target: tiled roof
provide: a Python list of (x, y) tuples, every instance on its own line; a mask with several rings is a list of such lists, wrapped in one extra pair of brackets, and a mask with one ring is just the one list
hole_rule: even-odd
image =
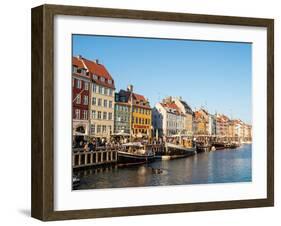
[(181, 103), (184, 107), (186, 112), (192, 114), (193, 112), (191, 108), (185, 101), (181, 100), (180, 101)]
[(179, 115), (182, 114), (182, 113), (178, 106), (173, 102), (167, 102), (165, 103), (161, 103), (162, 106), (167, 109), (171, 109), (174, 111), (169, 113), (172, 113)]
[[(132, 93), (132, 96), (134, 100), (139, 101), (141, 102), (139, 104), (135, 104), (133, 105), (141, 107), (145, 108), (150, 109), (150, 106), (148, 100), (142, 95), (136, 93)], [(120, 98), (125, 97), (125, 101), (130, 103), (131, 93), (130, 91), (123, 90), (121, 89), (119, 93), (119, 96)], [(145, 103), (146, 105), (141, 104), (141, 103)]]
[(80, 60), (76, 57), (72, 57), (72, 65), (77, 66), (75, 67), (86, 69), (83, 64), (81, 60)]
[[(72, 64), (80, 68), (84, 68), (89, 71), (90, 75), (94, 82), (100, 85), (110, 88), (115, 88), (114, 81), (113, 79), (107, 70), (104, 65), (95, 62), (84, 58), (82, 57), (73, 57), (72, 60)], [(97, 75), (99, 78), (97, 79), (93, 79), (93, 75)], [(104, 79), (104, 81), (103, 82), (100, 78), (103, 77)], [(111, 79), (111, 83), (107, 82)]]
[(139, 94), (133, 93), (133, 98), (136, 100), (143, 101), (147, 101), (144, 96)]

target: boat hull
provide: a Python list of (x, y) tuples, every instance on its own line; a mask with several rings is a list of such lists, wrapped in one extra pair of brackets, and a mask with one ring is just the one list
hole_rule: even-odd
[(155, 157), (154, 155), (141, 155), (130, 153), (122, 152), (118, 152), (118, 164), (138, 164), (150, 162), (154, 161)]
[(157, 159), (166, 160), (170, 160), (174, 159), (183, 158), (194, 155), (196, 153), (194, 152), (188, 152), (183, 154), (178, 154), (162, 155), (156, 156)]

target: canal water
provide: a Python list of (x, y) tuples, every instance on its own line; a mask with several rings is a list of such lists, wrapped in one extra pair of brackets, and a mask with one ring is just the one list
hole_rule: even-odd
[(250, 182), (252, 179), (252, 148), (251, 144), (245, 144), (235, 149), (227, 149), (201, 153), (195, 155), (187, 158), (163, 161), (157, 160), (155, 162), (143, 165), (124, 167), (111, 167), (100, 169), (86, 169), (76, 172), (80, 178), (80, 185), (74, 189), (91, 189), (132, 187), (155, 186), (180, 185), (191, 184), (221, 183), (238, 182)]

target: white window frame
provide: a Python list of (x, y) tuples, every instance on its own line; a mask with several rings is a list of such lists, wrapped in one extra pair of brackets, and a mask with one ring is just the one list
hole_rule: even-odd
[(86, 94), (83, 99), (83, 101), (84, 105), (88, 105), (88, 96)]
[(99, 98), (98, 97), (97, 106), (102, 106), (102, 100), (103, 99)]
[(89, 83), (88, 82), (84, 82), (85, 91), (86, 90), (90, 89), (89, 88)]
[(79, 79), (75, 80), (77, 81), (76, 84), (76, 88), (81, 89), (82, 87), (82, 81)]
[(107, 120), (107, 112), (103, 112), (103, 117), (102, 115), (103, 120)]
[(98, 87), (98, 85), (94, 84), (93, 85), (93, 89), (92, 89), (94, 93), (97, 93)]
[(80, 109), (75, 109), (75, 117), (76, 119), (80, 119)]
[(76, 104), (81, 104), (81, 95), (79, 93), (76, 98)]
[(97, 114), (96, 110), (92, 110), (92, 119), (96, 119), (97, 118)]
[(108, 115), (108, 120), (112, 120), (112, 114), (113, 116), (112, 112), (109, 112)]
[(97, 105), (97, 99), (98, 98), (94, 97), (92, 99), (92, 105)]

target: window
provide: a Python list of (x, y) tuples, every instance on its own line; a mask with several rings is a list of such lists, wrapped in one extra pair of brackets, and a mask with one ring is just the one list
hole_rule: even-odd
[(75, 112), (75, 117), (76, 119), (80, 119), (80, 109), (76, 109)]
[(108, 120), (112, 120), (112, 113), (110, 111), (108, 114)]
[(104, 100), (104, 107), (107, 107), (107, 100)]
[(98, 86), (98, 93), (102, 94), (102, 87), (100, 86)]
[(92, 110), (92, 119), (96, 119), (97, 118), (96, 111), (94, 110)]
[(112, 101), (109, 101), (109, 108), (112, 108)]
[(102, 106), (102, 99), (100, 97), (98, 100), (98, 106)]
[(75, 66), (73, 66), (73, 73), (77, 73), (77, 67)]
[(108, 88), (104, 88), (104, 94), (107, 95), (108, 95)]
[(84, 83), (85, 90), (88, 90), (89, 88), (89, 83), (87, 82)]
[(107, 118), (107, 112), (103, 112), (103, 119), (106, 120)]
[(108, 82), (108, 84), (112, 84), (112, 80), (109, 79)]
[(93, 84), (93, 92), (96, 93), (97, 93), (97, 85), (95, 84)]
[(103, 82), (105, 82), (105, 78), (103, 77), (102, 76), (100, 80)]
[(109, 95), (112, 96), (113, 92), (113, 90), (111, 89), (109, 89)]
[(101, 133), (101, 125), (97, 125), (97, 133)]
[(72, 87), (76, 86), (75, 85), (75, 78), (72, 78)]
[(102, 132), (105, 133), (106, 131), (106, 125), (103, 125), (102, 128)]
[(108, 130), (111, 134), (112, 130), (112, 126), (110, 124), (108, 127)]
[(84, 105), (88, 105), (88, 96), (84, 96), (84, 101), (83, 99)]
[(81, 103), (81, 97), (79, 93), (76, 98), (76, 103), (79, 104)]
[(101, 88), (101, 93), (104, 94), (105, 90), (104, 92), (104, 87)]
[(81, 74), (85, 76), (86, 74), (86, 70), (82, 69), (81, 72)]
[(101, 111), (98, 111), (98, 119), (101, 119)]
[(139, 121), (137, 117), (136, 118), (136, 122), (138, 125), (138, 121)]
[(92, 105), (96, 105), (96, 97), (93, 97), (92, 100)]
[(83, 119), (86, 120), (87, 120), (88, 111), (87, 110), (83, 110)]
[(82, 81), (80, 80), (75, 80), (77, 81), (76, 86), (76, 88), (81, 89), (82, 87)]
[(92, 128), (90, 130), (91, 134), (95, 134), (95, 124), (92, 124), (90, 128)]
[(93, 75), (93, 79), (96, 80), (98, 80), (98, 76), (97, 75)]

